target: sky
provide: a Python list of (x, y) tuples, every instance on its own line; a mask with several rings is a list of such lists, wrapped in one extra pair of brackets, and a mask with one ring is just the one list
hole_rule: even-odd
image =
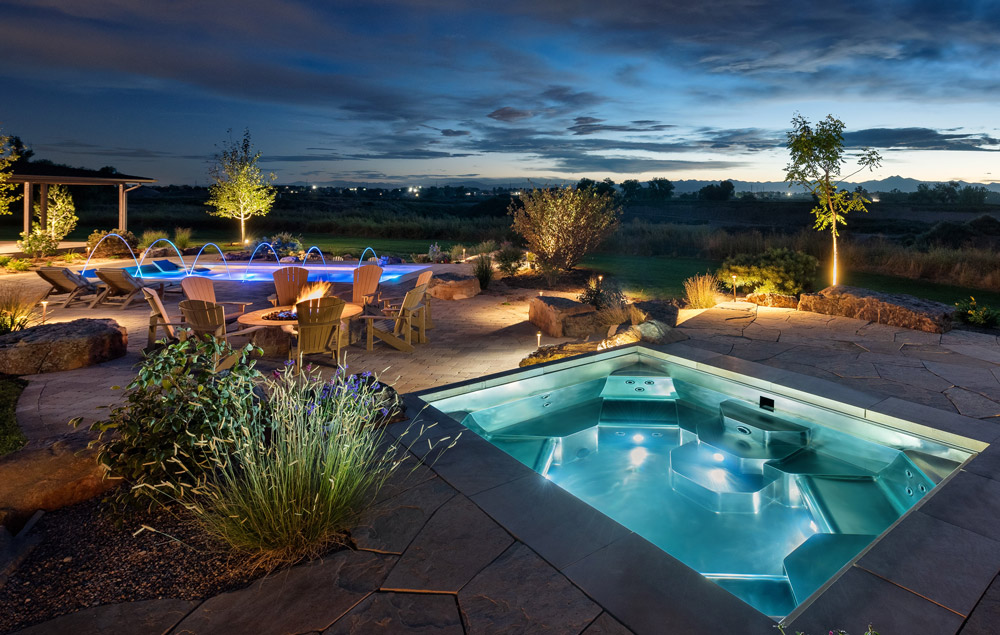
[(329, 185), (555, 182), (582, 178), (781, 181), (788, 156), (784, 137), (796, 112), (815, 122), (831, 113), (845, 122), (847, 148), (878, 147), (884, 165), (858, 181), (898, 175), (926, 181), (998, 182), (1000, 169), (1000, 2), (952, 0), (796, 3), (765, 0), (710, 1), (636, 0), (505, 0), (501, 2), (446, 0), (301, 1), (287, 0), (103, 0), (0, 0), (0, 133), (20, 135), (40, 159), (95, 169), (107, 165), (166, 184), (205, 184), (210, 163), (223, 144), (249, 128), (263, 168), (276, 174), (278, 182)]

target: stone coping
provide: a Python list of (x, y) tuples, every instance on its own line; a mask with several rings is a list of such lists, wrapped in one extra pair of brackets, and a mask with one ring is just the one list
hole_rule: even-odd
[[(602, 361), (624, 364), (648, 357), (715, 374), (821, 407), (844, 404), (837, 409), (882, 426), (893, 427), (976, 453), (824, 585), (782, 621), (789, 631), (824, 632), (834, 627), (863, 633), (870, 622), (884, 632), (956, 632), (1000, 569), (1000, 529), (994, 521), (1000, 513), (1000, 464), (990, 444), (1000, 436), (1000, 426), (896, 399), (874, 396), (823, 380), (676, 343), (660, 347), (637, 345), (509, 371), (406, 395), (407, 402), (424, 428), (431, 423), (438, 438), (462, 434), (454, 447), (439, 457), (432, 467), (448, 484), (467, 496), (509, 532), (550, 563), (622, 623), (637, 633), (658, 633), (663, 631), (774, 633), (774, 622), (655, 546), (551, 482), (470, 431), (428, 402)], [(951, 534), (940, 541), (925, 529), (941, 525)], [(422, 445), (410, 449), (421, 458), (433, 459)], [(398, 423), (389, 431), (407, 441)], [(965, 575), (971, 567), (977, 575)]]

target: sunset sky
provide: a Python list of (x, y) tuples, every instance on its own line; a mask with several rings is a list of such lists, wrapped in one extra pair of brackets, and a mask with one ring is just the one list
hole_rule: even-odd
[(783, 136), (795, 111), (814, 121), (831, 112), (847, 123), (849, 147), (878, 146), (886, 159), (871, 179), (899, 175), (929, 181), (960, 180), (988, 183), (1000, 178), (1000, 2), (847, 2), (516, 0), (494, 3), (437, 0), (338, 2), (172, 0), (168, 1), (0, 0), (1, 131), (21, 136), (41, 158), (94, 169), (106, 165), (168, 183), (205, 183), (208, 163), (231, 128), (235, 138), (246, 128), (280, 183), (344, 184), (530, 180), (630, 178), (781, 180), (787, 158)]

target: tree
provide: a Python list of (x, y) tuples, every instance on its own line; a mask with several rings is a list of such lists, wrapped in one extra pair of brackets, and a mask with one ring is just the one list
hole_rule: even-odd
[(10, 206), (21, 197), (11, 193), (15, 188), (15, 184), (10, 181), (13, 164), (17, 161), (19, 156), (11, 142), (10, 138), (0, 133), (0, 215), (12, 214)]
[(249, 130), (246, 129), (241, 142), (230, 141), (224, 145), (221, 154), (216, 157), (216, 163), (210, 168), (209, 175), (214, 182), (209, 189), (210, 194), (207, 204), (215, 208), (210, 214), (226, 218), (236, 219), (240, 220), (241, 242), (245, 241), (245, 221), (254, 216), (263, 216), (269, 212), (276, 197), (276, 190), (271, 184), (276, 178), (273, 172), (265, 176), (257, 164), (262, 153), (253, 151)]
[(34, 224), (39, 231), (44, 231), (49, 237), (56, 241), (61, 241), (75, 228), (78, 218), (75, 213), (75, 205), (67, 187), (62, 185), (51, 185), (48, 189), (46, 219), (46, 225), (44, 229), (40, 226), (41, 214), (40, 203), (34, 203), (34, 212), (39, 221)]
[(846, 214), (852, 211), (867, 211), (866, 204), (871, 202), (859, 193), (839, 189), (840, 182), (866, 169), (873, 170), (881, 164), (881, 157), (875, 149), (863, 148), (857, 159), (858, 169), (846, 176), (841, 177), (842, 166), (848, 162), (843, 140), (844, 123), (830, 114), (814, 127), (802, 115), (796, 114), (792, 120), (792, 130), (787, 133), (787, 146), (790, 152), (790, 161), (785, 170), (786, 174), (785, 181), (792, 185), (799, 185), (808, 189), (819, 201), (812, 211), (816, 218), (814, 228), (818, 231), (830, 230), (833, 244), (831, 284), (837, 285), (837, 249), (838, 225), (846, 225)]
[(616, 228), (621, 216), (621, 207), (617, 205), (613, 194), (598, 194), (594, 188), (575, 189), (568, 187), (564, 189), (534, 189), (523, 197), (520, 202), (512, 202), (508, 212), (513, 216), (513, 229), (526, 239), (528, 247), (544, 265), (561, 270), (569, 270)]
[(728, 201), (733, 195), (735, 191), (735, 185), (730, 181), (721, 181), (719, 185), (710, 184), (700, 189), (698, 195), (699, 199), (715, 201)]
[(638, 200), (643, 195), (643, 188), (640, 182), (635, 179), (630, 179), (622, 181), (621, 185), (622, 191), (625, 200), (630, 201)]
[(670, 180), (662, 177), (658, 177), (648, 181), (649, 189), (649, 193), (651, 197), (657, 200), (666, 200), (672, 197), (675, 186)]

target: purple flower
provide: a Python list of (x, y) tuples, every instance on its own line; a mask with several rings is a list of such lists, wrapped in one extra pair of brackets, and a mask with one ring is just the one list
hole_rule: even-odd
[(287, 359), (289, 360), (285, 360), (284, 364), (286, 367), (290, 367), (294, 365), (295, 363), (295, 361), (291, 359)]

